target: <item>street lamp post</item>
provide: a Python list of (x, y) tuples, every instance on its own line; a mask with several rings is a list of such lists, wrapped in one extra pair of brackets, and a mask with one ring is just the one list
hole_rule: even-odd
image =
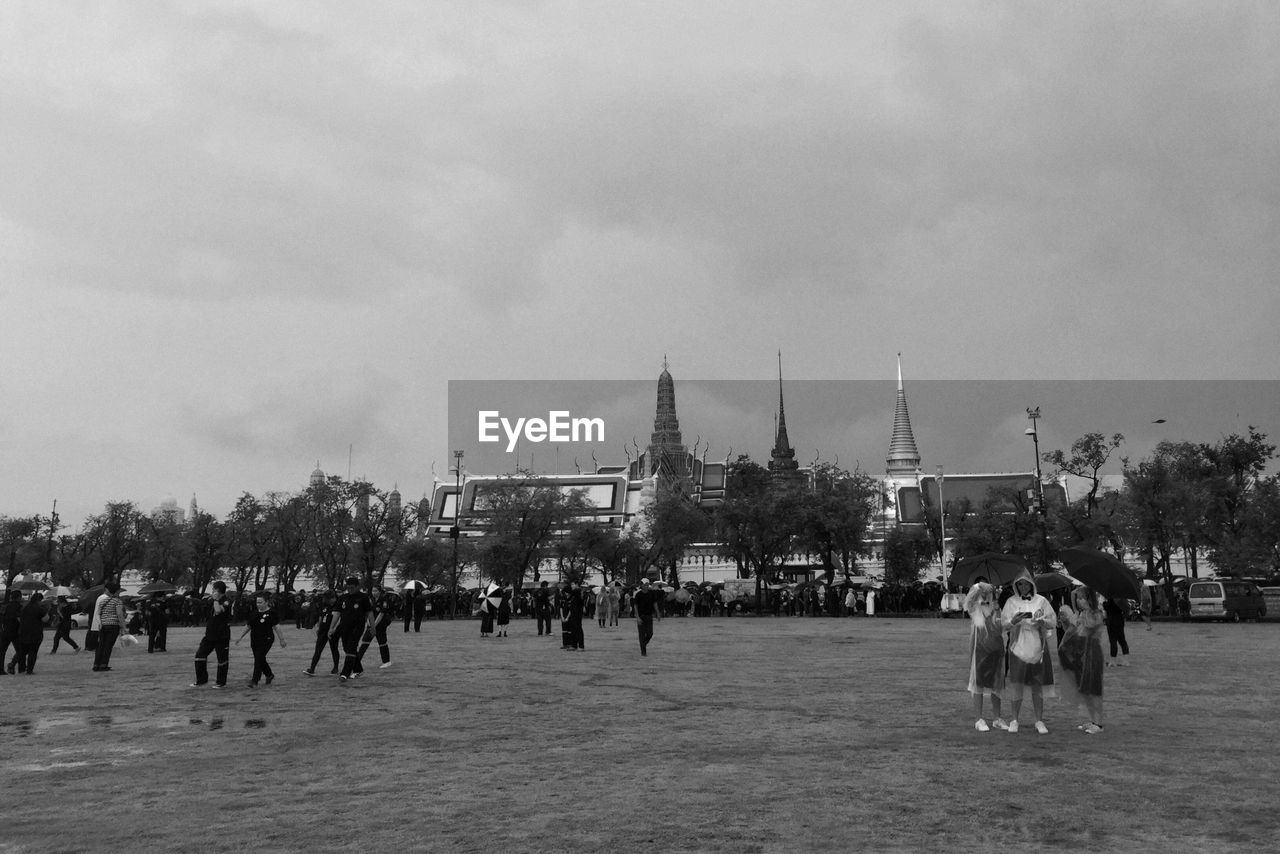
[(947, 586), (946, 545), (945, 536), (945, 507), (943, 497), (943, 485), (945, 477), (944, 468), (941, 464), (935, 468), (938, 490), (940, 533), (940, 546), (941, 580), (945, 590)]
[(1026, 410), (1028, 419), (1032, 421), (1032, 426), (1026, 429), (1025, 433), (1032, 437), (1035, 457), (1035, 509), (1039, 520), (1041, 547), (1041, 555), (1043, 571), (1048, 573), (1049, 568), (1046, 522), (1046, 510), (1040, 461), (1040, 454), (1038, 444), (1038, 420), (1041, 416), (1039, 407), (1028, 407)]
[(460, 537), (460, 529), (462, 498), (460, 481), (462, 468), (463, 451), (459, 450), (453, 453), (455, 461), (455, 503), (453, 524), (450, 529), (450, 536), (453, 541), (452, 557), (453, 563), (453, 588), (450, 592), (450, 618), (456, 617), (456, 594), (459, 568), (458, 561), (458, 544)]

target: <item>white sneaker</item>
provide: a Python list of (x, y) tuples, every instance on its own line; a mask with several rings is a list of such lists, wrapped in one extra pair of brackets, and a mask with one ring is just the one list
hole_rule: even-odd
[(997, 718), (993, 720), (992, 725), (995, 729), (1004, 730), (1008, 730), (1010, 725), (1004, 718)]
[(1049, 730), (1043, 721), (1036, 721), (1034, 725), (1037, 733), (1043, 735), (1048, 734)]
[(386, 669), (392, 666), (392, 662), (387, 662), (380, 665), (378, 669)]
[(990, 726), (989, 726), (984, 719), (978, 719), (975, 724), (975, 730), (982, 732), (986, 732), (990, 730)]
[(1096, 734), (1102, 732), (1103, 728), (1101, 726), (1091, 722), (1082, 728), (1085, 733), (1090, 734)]
[(1008, 725), (1007, 731), (1012, 734), (1017, 734), (1019, 727), (1018, 719), (1013, 719), (1015, 720), (1010, 721)]

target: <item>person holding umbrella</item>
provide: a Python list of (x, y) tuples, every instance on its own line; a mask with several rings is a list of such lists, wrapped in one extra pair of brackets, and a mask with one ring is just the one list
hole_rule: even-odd
[(993, 716), (993, 726), (1006, 731), (1010, 725), (1002, 718), (1001, 695), (1005, 688), (1005, 649), (1002, 613), (996, 601), (996, 589), (991, 585), (979, 580), (969, 590), (964, 602), (964, 608), (971, 621), (971, 647), (968, 690), (973, 697), (973, 709), (976, 716), (975, 729), (984, 733), (991, 729), (983, 717), (983, 697), (989, 697)]
[(1078, 728), (1089, 734), (1096, 734), (1102, 731), (1102, 680), (1104, 665), (1101, 637), (1105, 619), (1097, 593), (1087, 586), (1072, 592), (1074, 616), (1073, 621), (1064, 633), (1058, 648), (1060, 665), (1069, 678), (1063, 680), (1064, 697), (1084, 707), (1090, 720)]
[(1034, 727), (1039, 734), (1048, 734), (1048, 729), (1043, 720), (1043, 698), (1056, 696), (1051, 658), (1048, 654), (1048, 636), (1055, 629), (1057, 621), (1050, 603), (1036, 591), (1034, 580), (1029, 571), (1025, 570), (1012, 581), (1013, 593), (1002, 608), (1002, 615), (1008, 640), (1008, 668), (1006, 678), (1006, 699), (1010, 699), (1012, 712), (1008, 730), (1012, 734), (1018, 732), (1020, 711), (1025, 691), (1030, 689), (1035, 717)]
[[(3, 605), (0, 609), (0, 675), (8, 674), (13, 675), (19, 660), (18, 649), (18, 639), (22, 607), (21, 596), (21, 591), (14, 589), (8, 589), (5, 593)], [(12, 644), (14, 651), (14, 657), (8, 666), (4, 666), (4, 658)]]

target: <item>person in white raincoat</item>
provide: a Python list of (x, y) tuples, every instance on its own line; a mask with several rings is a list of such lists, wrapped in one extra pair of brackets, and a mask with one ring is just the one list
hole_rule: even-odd
[(1057, 696), (1054, 684), (1050, 639), (1056, 640), (1055, 632), (1057, 621), (1053, 608), (1046, 598), (1036, 592), (1034, 582), (1029, 572), (1024, 570), (1013, 582), (1014, 593), (1006, 602), (1002, 612), (1008, 644), (1006, 687), (1004, 699), (1010, 701), (1012, 713), (1008, 732), (1017, 733), (1024, 694), (1029, 688), (1032, 699), (1036, 732), (1047, 735), (1048, 729), (1043, 720), (1043, 698)]
[(967, 593), (963, 606), (972, 623), (970, 643), (971, 647), (968, 690), (973, 696), (973, 710), (976, 717), (975, 728), (984, 733), (991, 729), (983, 717), (983, 697), (990, 697), (994, 727), (1008, 730), (1008, 725), (1001, 716), (1001, 698), (1005, 685), (1005, 647), (1002, 614), (997, 602), (995, 587), (982, 581), (974, 584)]

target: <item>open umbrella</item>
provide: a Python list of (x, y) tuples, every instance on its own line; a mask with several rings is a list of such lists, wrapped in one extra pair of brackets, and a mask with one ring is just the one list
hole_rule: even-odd
[(15, 583), (11, 588), (27, 592), (42, 592), (49, 589), (49, 585), (42, 581), (28, 578)]
[(1036, 591), (1042, 594), (1048, 593), (1055, 590), (1068, 589), (1074, 586), (1074, 581), (1065, 574), (1059, 572), (1038, 573), (1034, 577)]
[(79, 612), (92, 613), (92, 610), (97, 600), (105, 591), (104, 585), (98, 585), (82, 591), (78, 604)]
[(970, 586), (980, 579), (997, 586), (1005, 585), (1027, 570), (1027, 564), (1021, 555), (993, 553), (989, 552), (962, 558), (957, 561), (948, 580), (949, 586), (964, 587)]
[(138, 595), (151, 595), (157, 593), (176, 593), (178, 588), (175, 585), (168, 582), (158, 580), (147, 583), (137, 590)]
[(418, 592), (426, 591), (429, 587), (424, 581), (413, 579), (405, 583), (403, 590)]
[(486, 588), (481, 600), (481, 606), (487, 603), (492, 605), (495, 610), (501, 605), (502, 599), (502, 588), (495, 583), (491, 582)]
[(1116, 556), (1090, 548), (1074, 547), (1060, 550), (1059, 557), (1069, 574), (1104, 597), (1135, 600), (1141, 598), (1141, 584), (1137, 575)]

